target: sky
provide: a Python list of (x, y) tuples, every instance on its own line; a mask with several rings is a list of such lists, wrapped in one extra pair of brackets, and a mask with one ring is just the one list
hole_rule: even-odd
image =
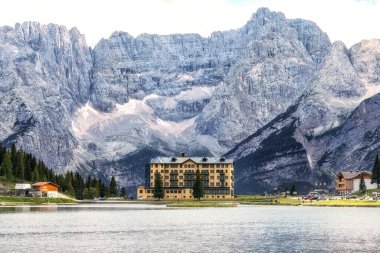
[(380, 38), (380, 0), (0, 0), (0, 26), (8, 25), (13, 27), (15, 23), (21, 23), (25, 21), (37, 21), (43, 24), (53, 23), (65, 26), (69, 28), (76, 27), (86, 36), (87, 43), (93, 48), (101, 38), (107, 38), (115, 31), (123, 31), (135, 36), (144, 33), (161, 34), (184, 33), (198, 33), (207, 38), (212, 32), (239, 28), (245, 24), (259, 7), (267, 7), (271, 10), (283, 12), (287, 18), (301, 18), (311, 20), (317, 23), (320, 28), (327, 33), (332, 41), (341, 40), (349, 47), (363, 39)]

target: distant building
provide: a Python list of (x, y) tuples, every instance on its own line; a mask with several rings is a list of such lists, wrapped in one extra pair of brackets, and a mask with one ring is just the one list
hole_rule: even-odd
[(32, 193), (34, 196), (51, 197), (58, 197), (58, 190), (59, 186), (56, 184), (49, 182), (38, 182), (32, 185)]
[(28, 196), (30, 191), (31, 191), (31, 186), (30, 184), (26, 184), (18, 183), (16, 184), (15, 185), (15, 190), (14, 192), (16, 196)]
[(344, 171), (337, 174), (337, 189), (336, 187), (337, 192), (343, 195), (345, 194), (349, 194), (354, 192), (359, 191), (359, 187), (362, 173), (363, 175), (366, 187), (367, 190), (372, 189), (376, 189), (377, 187), (377, 183), (371, 184), (371, 181), (372, 173), (365, 171), (360, 172), (358, 171), (354, 172), (352, 171), (346, 172), (348, 171)]
[(137, 189), (137, 197), (141, 199), (149, 199), (153, 198), (154, 181), (157, 171), (161, 175), (165, 192), (165, 198), (186, 199), (192, 198), (192, 193), (193, 185), (195, 181), (196, 171), (199, 170), (203, 184), (205, 198), (232, 198), (234, 195), (234, 169), (233, 160), (222, 157), (187, 157), (183, 154), (179, 157), (159, 157), (152, 159), (150, 163), (146, 168), (146, 175), (145, 186), (139, 186)]

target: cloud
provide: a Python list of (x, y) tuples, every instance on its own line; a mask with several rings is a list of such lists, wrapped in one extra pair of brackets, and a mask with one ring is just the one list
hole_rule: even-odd
[(175, 33), (199, 33), (203, 36), (208, 36), (214, 31), (238, 28), (244, 25), (259, 7), (267, 7), (275, 11), (281, 11), (289, 18), (302, 18), (311, 20), (317, 23), (322, 30), (326, 31), (332, 40), (341, 40), (349, 46), (363, 39), (380, 38), (380, 30), (376, 27), (380, 22), (380, 4), (378, 0), (234, 0), (96, 0), (88, 1), (66, 0), (13, 0), (4, 2), (0, 11), (0, 25), (13, 25), (17, 22), (30, 21), (37, 21), (41, 23), (55, 23), (64, 25), (70, 28), (76, 26), (86, 37), (89, 44), (93, 46), (102, 38), (107, 38), (114, 30), (124, 31), (136, 36), (142, 33), (168, 34)]

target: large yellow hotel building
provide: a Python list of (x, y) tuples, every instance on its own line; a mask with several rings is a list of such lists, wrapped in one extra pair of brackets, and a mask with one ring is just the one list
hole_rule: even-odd
[(139, 186), (137, 189), (137, 195), (138, 199), (153, 199), (153, 194), (155, 174), (160, 173), (163, 183), (165, 198), (172, 199), (189, 199), (193, 198), (192, 193), (193, 185), (195, 181), (195, 173), (199, 169), (204, 188), (204, 198), (232, 198), (234, 195), (234, 169), (233, 160), (222, 157), (186, 157), (183, 153), (181, 157), (158, 157), (151, 160), (150, 164), (146, 166), (146, 179), (145, 186)]

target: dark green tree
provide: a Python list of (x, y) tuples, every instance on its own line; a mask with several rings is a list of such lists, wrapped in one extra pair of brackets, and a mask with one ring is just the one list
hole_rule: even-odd
[(77, 172), (74, 174), (73, 181), (73, 186), (74, 190), (75, 198), (80, 200), (83, 199), (84, 181), (81, 175)]
[(126, 188), (123, 186), (121, 189), (120, 193), (120, 197), (125, 198), (127, 194), (126, 192)]
[(295, 194), (293, 193), (297, 191), (296, 190), (294, 183), (291, 187), (290, 191), (290, 195), (291, 195)]
[(154, 183), (153, 196), (159, 200), (163, 198), (164, 198), (165, 194), (163, 186), (163, 183), (161, 175), (159, 172), (156, 172), (155, 175)]
[(361, 174), (359, 188), (360, 191), (366, 191), (366, 187), (364, 178), (364, 174), (362, 172)]
[(372, 171), (371, 183), (375, 183), (377, 184), (377, 188), (379, 188), (380, 180), (380, 163), (378, 155), (376, 155), (375, 161)]
[(16, 169), (17, 173), (16, 175), (19, 179), (23, 180), (25, 175), (25, 169), (24, 164), (23, 153), (22, 151), (18, 151), (16, 155)]
[(116, 197), (118, 192), (117, 185), (116, 181), (114, 176), (112, 176), (110, 183), (109, 189), (109, 193), (111, 197)]
[(25, 160), (25, 180), (30, 181), (32, 180), (32, 173), (31, 160), (31, 156), (29, 155), (28, 154)]
[(11, 156), (12, 170), (12, 174), (15, 176), (17, 176), (16, 158), (17, 156), (17, 149), (15, 143), (13, 143), (11, 147)]
[(32, 181), (36, 182), (40, 181), (40, 176), (38, 166), (37, 164), (34, 168), (33, 172), (32, 173)]
[(12, 169), (12, 165), (11, 158), (9, 152), (6, 152), (4, 155), (3, 160), (1, 166), (2, 172), (3, 174), (1, 175), (5, 176), (6, 181), (7, 180), (11, 180), (13, 177)]
[(193, 187), (193, 194), (192, 192), (193, 197), (199, 201), (200, 201), (200, 197), (201, 199), (204, 195), (204, 190), (199, 170), (196, 171), (196, 176), (195, 181)]

